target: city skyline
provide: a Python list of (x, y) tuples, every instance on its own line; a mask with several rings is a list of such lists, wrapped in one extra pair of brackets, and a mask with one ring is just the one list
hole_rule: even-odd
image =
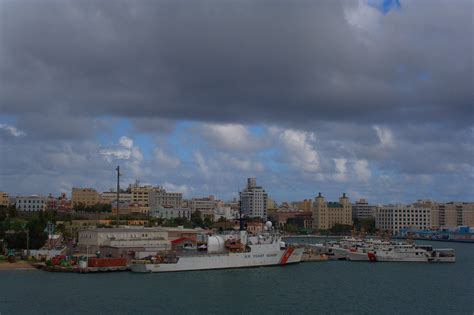
[(429, 5), (414, 1), (370, 1), (321, 1), (293, 6), (288, 2), (267, 6), (264, 2), (181, 6), (182, 2), (67, 2), (29, 3), (30, 10), (25, 10), (23, 2), (5, 1), (1, 3), (0, 36), (3, 45), (0, 54), (0, 191), (21, 195), (70, 192), (72, 187), (94, 187), (100, 192), (115, 187), (115, 167), (120, 163), (123, 175), (122, 183), (142, 182), (161, 186), (170, 191), (182, 192), (187, 198), (215, 195), (224, 200), (237, 197), (249, 177), (256, 177), (271, 198), (279, 202), (314, 198), (320, 191), (329, 200), (337, 200), (343, 191), (354, 201), (362, 197), (373, 203), (410, 203), (420, 199), (443, 201), (474, 201), (472, 61), (472, 2), (459, 0), (455, 6), (445, 1), (431, 1)]
[[(404, 202), (375, 202), (363, 196), (355, 198), (348, 195), (344, 192), (326, 195), (321, 191), (319, 191), (312, 196), (307, 196), (302, 199), (283, 199), (270, 195), (266, 196), (277, 206), (281, 206), (300, 203), (308, 201), (313, 201), (322, 196), (328, 200), (336, 200), (343, 196), (348, 198), (354, 205), (360, 202), (370, 204), (371, 206), (384, 205), (407, 205), (416, 204), (420, 202), (449, 203), (472, 203), (472, 200), (447, 200), (420, 198)], [(242, 193), (248, 189), (248, 181), (255, 178), (247, 178), (247, 184), (229, 199), (223, 198), (215, 194), (211, 193), (207, 195), (197, 195), (191, 196), (178, 190), (174, 191), (168, 189), (163, 185), (151, 183), (143, 183), (137, 180), (127, 185), (121, 184), (120, 191), (121, 191), (120, 198), (122, 200), (123, 193), (128, 196), (134, 187), (160, 189), (168, 193), (178, 193), (182, 195), (183, 201), (188, 201), (196, 199), (212, 197), (213, 199), (227, 202), (231, 202), (240, 198)], [(112, 187), (107, 190), (102, 190), (95, 187), (83, 187), (73, 186), (69, 192), (63, 191), (57, 194), (52, 193), (42, 194), (37, 193), (23, 194), (12, 193), (5, 191), (0, 192), (6, 196), (4, 199), (6, 201), (10, 198), (14, 199), (20, 197), (39, 197), (66, 198), (66, 200), (71, 200), (75, 190), (91, 190), (97, 193), (97, 198), (106, 200), (113, 203), (117, 198), (116, 191), (116, 187)], [(257, 187), (265, 190), (265, 187)], [(100, 203), (104, 201), (97, 201)]]

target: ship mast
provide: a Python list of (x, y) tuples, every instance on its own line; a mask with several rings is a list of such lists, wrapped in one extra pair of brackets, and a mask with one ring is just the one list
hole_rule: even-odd
[(120, 166), (117, 166), (116, 170), (117, 172), (117, 189), (116, 206), (117, 213), (116, 216), (116, 226), (118, 229), (119, 223), (119, 207), (120, 189)]

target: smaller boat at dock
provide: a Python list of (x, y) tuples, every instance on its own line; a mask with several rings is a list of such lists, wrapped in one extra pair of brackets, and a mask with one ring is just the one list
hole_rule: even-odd
[(410, 241), (404, 242), (396, 242), (378, 239), (369, 239), (345, 238), (339, 241), (332, 241), (325, 244), (318, 244), (312, 245), (321, 253), (325, 253), (329, 259), (340, 260), (378, 262), (434, 262), (439, 263), (456, 261), (455, 253), (454, 249), (437, 249), (430, 245), (418, 245)]
[(325, 261), (329, 260), (329, 258), (321, 244), (304, 244), (306, 245), (302, 246), (304, 248), (302, 257), (301, 261), (304, 262), (318, 262)]
[(433, 249), (432, 246), (426, 245), (420, 245), (401, 243), (392, 243), (379, 245), (368, 244), (365, 246), (349, 248), (346, 260), (355, 261), (387, 262), (455, 262), (455, 253), (453, 249)]

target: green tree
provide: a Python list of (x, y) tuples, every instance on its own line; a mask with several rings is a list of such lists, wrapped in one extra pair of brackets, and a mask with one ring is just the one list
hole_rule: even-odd
[(14, 218), (18, 216), (18, 212), (15, 206), (16, 205), (11, 205), (7, 206), (3, 205), (0, 205), (0, 221), (3, 221), (7, 219), (8, 218)]
[(331, 233), (336, 234), (342, 234), (350, 232), (352, 230), (352, 226), (350, 225), (338, 224), (334, 224), (334, 226), (330, 229)]
[(19, 249), (27, 249), (27, 240), (26, 231), (29, 230), (30, 248), (33, 249), (37, 249), (43, 246), (48, 237), (45, 231), (47, 220), (46, 216), (41, 211), (36, 216), (26, 221), (14, 219), (3, 222), (0, 234), (2, 234), (7, 244), (8, 248)]
[(376, 233), (375, 218), (367, 218), (363, 219), (355, 219), (354, 221), (354, 225), (356, 229), (360, 231), (363, 230), (368, 233), (371, 234), (372, 234)]
[(295, 224), (291, 224), (292, 223), (288, 224), (285, 224), (283, 228), (283, 230), (289, 233), (296, 233), (298, 232), (298, 228)]
[(214, 223), (213, 220), (208, 217), (206, 217), (203, 222), (202, 227), (208, 228), (212, 227), (213, 223)]
[(203, 225), (203, 221), (201, 216), (201, 212), (198, 210), (197, 210), (191, 214), (191, 222), (194, 228), (195, 227), (202, 227)]
[(230, 221), (228, 220), (224, 217), (220, 217), (217, 221), (218, 222), (222, 222), (226, 223)]
[(43, 218), (39, 217), (38, 219), (34, 219), (28, 222), (26, 228), (30, 229), (29, 230), (30, 242), (30, 248), (35, 249), (37, 249), (43, 246), (48, 237), (47, 233), (45, 231), (46, 226), (47, 222), (48, 221)]

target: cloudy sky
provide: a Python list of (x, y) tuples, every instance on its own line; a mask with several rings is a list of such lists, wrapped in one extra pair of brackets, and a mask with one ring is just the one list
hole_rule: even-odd
[(473, 0), (423, 0), (179, 1), (70, 1), (0, 0), (0, 191), (18, 194), (70, 192), (71, 186), (91, 186), (104, 191), (114, 186), (116, 164), (123, 168), (123, 185), (137, 179), (142, 182), (161, 185), (172, 191), (182, 191), (188, 197), (212, 194), (224, 199), (232, 198), (245, 184), (246, 178), (252, 176), (278, 201), (312, 198), (320, 191), (330, 199), (336, 199), (344, 190), (352, 200), (364, 196), (371, 202), (411, 202), (421, 198), (474, 201), (474, 157)]

